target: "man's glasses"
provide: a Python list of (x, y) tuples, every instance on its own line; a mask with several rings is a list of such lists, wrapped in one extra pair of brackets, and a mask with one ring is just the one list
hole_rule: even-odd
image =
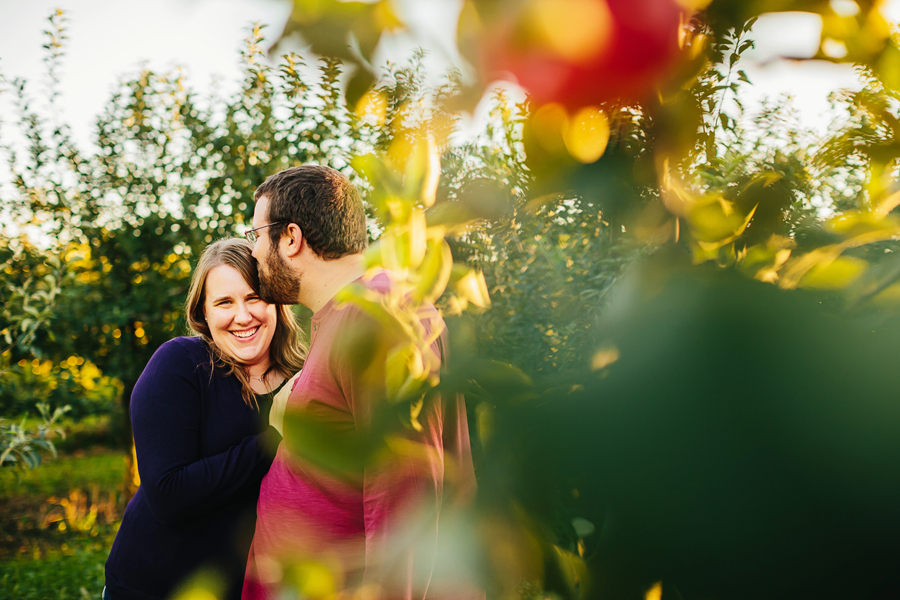
[(277, 223), (272, 223), (248, 230), (244, 234), (246, 238), (251, 244), (255, 244), (259, 236), (256, 232), (263, 229), (277, 225), (283, 224), (283, 222), (275, 222)]

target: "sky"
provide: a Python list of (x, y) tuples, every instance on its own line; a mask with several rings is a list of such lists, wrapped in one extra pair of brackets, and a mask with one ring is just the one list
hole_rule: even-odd
[[(47, 17), (56, 6), (66, 9), (68, 20), (68, 44), (62, 70), (62, 119), (71, 125), (76, 142), (85, 149), (90, 148), (94, 121), (114, 89), (118, 79), (143, 67), (164, 71), (180, 66), (194, 89), (205, 90), (215, 76), (223, 92), (237, 88), (239, 77), (239, 49), (251, 22), (269, 23), (268, 35), (270, 39), (280, 31), (290, 12), (290, 0), (156, 0), (149, 2), (114, 0), (0, 0), (0, 72), (8, 79), (20, 76), (29, 80), (31, 96), (40, 107), (44, 96), (44, 67), (41, 61)], [(780, 60), (779, 56), (810, 56), (815, 52), (821, 24), (817, 16), (795, 13), (762, 17), (753, 30), (758, 45), (741, 64), (755, 84), (743, 92), (752, 111), (764, 97), (793, 96), (802, 124), (824, 133), (833, 115), (828, 112), (827, 94), (838, 89), (859, 87), (851, 66), (811, 61)], [(408, 10), (417, 33), (386, 41), (377, 57), (401, 62), (416, 45), (425, 45), (430, 51), (430, 72), (444, 72), (443, 66), (460, 59), (453, 42), (455, 18), (462, 0), (396, 0)], [(6, 135), (15, 118), (8, 93), (0, 96), (0, 116)], [(890, 0), (890, 16), (900, 20), (900, 0)]]
[[(116, 81), (125, 74), (137, 72), (142, 65), (164, 71), (177, 66), (183, 67), (188, 79), (203, 90), (215, 75), (219, 77), (225, 90), (236, 86), (239, 76), (239, 50), (251, 21), (271, 23), (269, 35), (274, 36), (290, 14), (290, 4), (280, 0), (154, 0), (148, 3), (129, 0), (0, 0), (0, 71), (6, 79), (21, 77), (28, 79), (31, 96), (39, 107), (45, 81), (43, 61), (45, 37), (42, 33), (48, 26), (47, 18), (56, 7), (65, 9), (68, 20), (68, 46), (62, 69), (62, 118), (71, 125), (76, 142), (87, 144), (90, 139), (94, 121), (113, 91)], [(0, 114), (9, 128), (9, 93), (0, 98)]]

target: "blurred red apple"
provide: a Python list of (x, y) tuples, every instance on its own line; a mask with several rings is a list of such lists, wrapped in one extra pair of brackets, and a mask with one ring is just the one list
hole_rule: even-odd
[(685, 10), (677, 0), (520, 0), (500, 12), (494, 31), (482, 30), (482, 67), (489, 78), (512, 78), (529, 91), (537, 103), (559, 102), (571, 110), (615, 99), (641, 100), (654, 91), (658, 83), (664, 79), (678, 56), (680, 27)]

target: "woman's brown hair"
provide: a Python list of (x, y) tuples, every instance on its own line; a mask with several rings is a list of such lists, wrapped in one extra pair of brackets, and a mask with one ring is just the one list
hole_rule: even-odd
[[(256, 260), (251, 256), (252, 245), (244, 238), (230, 238), (214, 242), (204, 249), (192, 274), (190, 287), (185, 306), (185, 317), (190, 332), (206, 341), (210, 350), (211, 366), (217, 366), (225, 370), (226, 375), (234, 374), (241, 384), (243, 400), (249, 405), (255, 405), (254, 394), (251, 388), (249, 374), (240, 363), (222, 351), (213, 340), (204, 315), (205, 291), (206, 281), (211, 270), (220, 265), (227, 265), (237, 270), (252, 289), (258, 294), (260, 287)], [(270, 366), (266, 373), (276, 371), (289, 378), (302, 367), (308, 350), (301, 330), (291, 310), (286, 305), (277, 305), (276, 310), (277, 317), (275, 331), (269, 348)]]

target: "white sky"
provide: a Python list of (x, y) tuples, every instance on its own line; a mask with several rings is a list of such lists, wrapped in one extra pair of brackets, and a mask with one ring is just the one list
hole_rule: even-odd
[[(38, 101), (44, 91), (43, 32), (48, 26), (47, 18), (55, 7), (64, 8), (68, 17), (68, 40), (61, 81), (63, 120), (69, 123), (78, 142), (86, 146), (91, 137), (94, 121), (111, 94), (118, 77), (135, 72), (145, 61), (148, 68), (164, 71), (177, 65), (185, 68), (187, 76), (197, 89), (207, 89), (213, 75), (219, 75), (224, 89), (229, 83), (235, 86), (239, 76), (239, 50), (250, 23), (257, 20), (271, 23), (270, 35), (274, 35), (285, 22), (290, 11), (290, 4), (279, 0), (154, 0), (150, 2), (130, 0), (0, 0), (0, 72), (8, 79), (22, 77), (29, 80), (31, 97)], [(10, 129), (9, 93), (0, 98), (5, 132)]]
[[(44, 66), (41, 61), (47, 17), (57, 5), (67, 11), (69, 40), (62, 72), (63, 120), (71, 125), (77, 142), (85, 149), (89, 147), (94, 120), (111, 94), (118, 78), (145, 65), (152, 69), (165, 71), (176, 65), (184, 67), (191, 87), (199, 91), (207, 90), (213, 75), (218, 75), (223, 93), (236, 87), (239, 74), (239, 51), (249, 23), (258, 21), (270, 24), (269, 35), (274, 36), (285, 23), (291, 7), (290, 0), (156, 0), (152, 2), (127, 0), (0, 0), (0, 70), (7, 78), (22, 77), (29, 79), (31, 96), (41, 107)], [(751, 109), (763, 96), (792, 95), (804, 125), (823, 130), (829, 121), (827, 97), (832, 90), (859, 85), (850, 66), (816, 62), (797, 62), (777, 59), (781, 55), (810, 56), (815, 50), (821, 24), (818, 17), (798, 13), (761, 17), (754, 30), (758, 48), (742, 65), (755, 85), (745, 91)], [(413, 13), (419, 42), (431, 48), (430, 72), (443, 72), (441, 65), (459, 59), (454, 46), (455, 17), (462, 0), (398, 0)], [(400, 62), (417, 43), (408, 37), (387, 42), (379, 55)], [(10, 106), (10, 94), (0, 95), (0, 115), (4, 122), (0, 135), (9, 135), (13, 117)], [(892, 17), (900, 19), (900, 0), (891, 0)]]

